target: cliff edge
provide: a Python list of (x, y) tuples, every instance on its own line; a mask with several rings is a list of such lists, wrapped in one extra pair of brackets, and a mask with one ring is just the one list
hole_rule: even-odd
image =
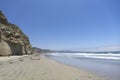
[(32, 54), (32, 47), (30, 43), (29, 39), (21, 30), (17, 25), (9, 23), (6, 17), (2, 12), (1, 10), (0, 12), (0, 56), (16, 55), (31, 54)]

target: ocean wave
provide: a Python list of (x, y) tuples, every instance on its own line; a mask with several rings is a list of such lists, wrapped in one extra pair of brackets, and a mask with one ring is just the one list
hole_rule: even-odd
[(72, 57), (80, 57), (93, 58), (106, 59), (120, 60), (120, 54), (111, 54), (113, 53), (107, 54), (102, 54), (88, 53), (50, 53), (45, 55), (57, 56), (61, 56)]

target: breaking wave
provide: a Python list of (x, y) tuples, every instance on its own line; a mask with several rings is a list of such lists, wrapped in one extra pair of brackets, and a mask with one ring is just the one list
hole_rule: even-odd
[(106, 59), (120, 60), (120, 54), (111, 54), (113, 53), (106, 54), (102, 54), (88, 53), (47, 53), (46, 55), (59, 56), (73, 57), (80, 57), (93, 58)]

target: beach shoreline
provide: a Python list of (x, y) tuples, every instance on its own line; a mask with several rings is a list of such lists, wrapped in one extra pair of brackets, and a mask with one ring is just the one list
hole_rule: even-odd
[[(5, 60), (7, 61), (3, 61), (4, 59), (3, 60), (2, 58), (2, 63), (6, 62), (5, 64), (1, 64), (0, 67), (0, 80), (108, 80), (104, 78), (91, 73), (83, 70), (81, 69), (74, 68), (73, 66), (69, 66), (61, 63), (56, 62), (55, 60), (50, 60), (52, 59), (47, 58), (43, 55), (39, 56), (27, 55), (29, 56), (25, 56), (9, 59)], [(0, 61), (1, 63), (1, 58)], [(11, 63), (10, 61), (11, 59)]]

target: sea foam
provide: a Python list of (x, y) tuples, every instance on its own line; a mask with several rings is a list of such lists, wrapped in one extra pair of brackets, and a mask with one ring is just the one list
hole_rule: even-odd
[(120, 54), (114, 54), (110, 53), (108, 54), (104, 54), (90, 53), (50, 53), (45, 55), (59, 56), (73, 57), (80, 57), (93, 58), (106, 59), (120, 60)]

